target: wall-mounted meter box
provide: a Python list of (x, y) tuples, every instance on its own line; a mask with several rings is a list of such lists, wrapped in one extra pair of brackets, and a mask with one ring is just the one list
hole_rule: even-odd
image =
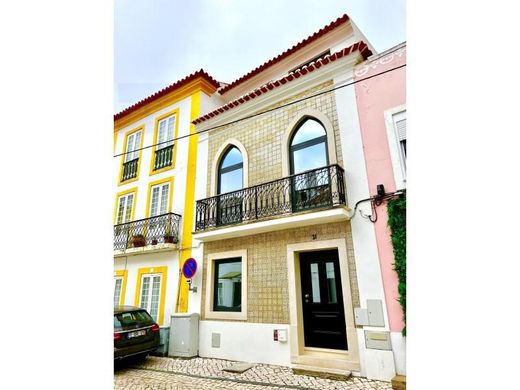
[(367, 309), (359, 308), (354, 308), (354, 310), (355, 324), (358, 326), (369, 325), (368, 311)]
[(390, 332), (384, 331), (365, 331), (365, 344), (367, 349), (392, 350), (391, 345)]

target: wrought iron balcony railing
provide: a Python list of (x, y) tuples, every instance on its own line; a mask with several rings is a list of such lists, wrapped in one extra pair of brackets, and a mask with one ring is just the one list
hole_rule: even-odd
[(346, 204), (344, 170), (339, 165), (334, 164), (254, 186), (204, 199), (196, 202), (196, 223), (195, 230), (199, 231), (214, 227), (262, 219), (278, 215), (300, 212), (313, 209), (333, 207)]
[(136, 159), (128, 161), (123, 164), (123, 171), (121, 181), (125, 181), (135, 177), (137, 176), (138, 158), (136, 158)]
[(169, 146), (164, 147), (155, 151), (154, 164), (154, 170), (158, 170), (165, 167), (170, 166), (172, 162), (172, 159), (173, 145), (169, 145)]
[(179, 225), (181, 216), (174, 213), (169, 213), (149, 218), (137, 220), (130, 222), (114, 225), (114, 250), (122, 250), (133, 247), (140, 247), (148, 245), (155, 245), (159, 243), (177, 243), (179, 238)]

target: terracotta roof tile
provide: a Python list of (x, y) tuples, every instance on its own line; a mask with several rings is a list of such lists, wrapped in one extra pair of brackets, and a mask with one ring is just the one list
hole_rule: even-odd
[(361, 41), (330, 55), (327, 55), (299, 69), (297, 69), (288, 75), (282, 78), (268, 83), (259, 87), (243, 96), (233, 100), (222, 106), (196, 119), (192, 122), (194, 125), (201, 123), (243, 103), (262, 95), (276, 88), (300, 77), (322, 67), (354, 52), (357, 51), (362, 55), (363, 59), (367, 59), (372, 53), (366, 44), (362, 41)]
[(187, 76), (164, 88), (128, 107), (113, 116), (115, 121), (135, 111), (145, 105), (169, 93), (170, 92), (187, 84), (198, 77), (201, 77), (205, 79), (217, 89), (220, 85), (217, 81), (206, 72), (202, 69), (201, 69)]
[(279, 62), (285, 58), (316, 40), (327, 33), (333, 30), (337, 27), (347, 22), (350, 19), (346, 13), (340, 17), (327, 25), (321, 29), (277, 56), (268, 61), (220, 89), (218, 93), (223, 94), (249, 79), (253, 77), (267, 68)]

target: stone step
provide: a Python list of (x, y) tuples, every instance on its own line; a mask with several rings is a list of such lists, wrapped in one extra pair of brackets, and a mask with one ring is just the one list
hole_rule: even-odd
[(393, 390), (406, 390), (406, 376), (400, 375), (396, 375), (392, 380), (391, 382)]
[(315, 377), (325, 379), (337, 380), (344, 381), (349, 379), (351, 375), (351, 371), (345, 370), (312, 366), (293, 364), (292, 369), (293, 373), (297, 375), (303, 375)]

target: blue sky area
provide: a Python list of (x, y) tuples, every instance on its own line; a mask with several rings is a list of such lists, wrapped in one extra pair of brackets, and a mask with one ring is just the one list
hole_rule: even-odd
[(118, 112), (141, 99), (201, 68), (220, 81), (230, 82), (287, 49), (345, 13), (349, 15), (379, 53), (406, 40), (406, 19), (405, 0), (277, 0), (184, 0), (115, 0), (114, 20), (114, 112)]

